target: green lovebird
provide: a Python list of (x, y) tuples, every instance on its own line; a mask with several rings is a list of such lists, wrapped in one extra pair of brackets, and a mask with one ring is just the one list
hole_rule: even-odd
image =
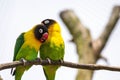
[[(38, 54), (39, 49), (42, 43), (45, 42), (48, 37), (48, 31), (47, 27), (41, 24), (37, 24), (39, 25), (35, 25), (32, 29), (28, 31), (23, 33), (17, 38), (14, 50), (14, 54), (13, 61), (15, 61), (19, 60), (24, 59), (28, 61), (31, 61), (36, 59)], [(15, 75), (15, 80), (21, 80), (22, 76), (24, 73), (24, 71), (29, 69), (32, 65), (30, 66), (20, 66), (16, 67), (14, 71), (13, 72), (13, 68), (11, 71), (12, 75)]]
[[(63, 39), (61, 35), (61, 30), (59, 25), (55, 20), (51, 19), (45, 19), (47, 20), (43, 20), (42, 23), (43, 24), (48, 28), (48, 32), (49, 34), (48, 38), (45, 43), (42, 44), (40, 48), (40, 55), (41, 59), (45, 60), (43, 59), (49, 59), (54, 61), (59, 60), (63, 60), (64, 56), (64, 51), (65, 47)], [(61, 66), (53, 65), (45, 65), (47, 66), (43, 66), (43, 68), (46, 78), (46, 80), (55, 80), (55, 76), (57, 69)]]

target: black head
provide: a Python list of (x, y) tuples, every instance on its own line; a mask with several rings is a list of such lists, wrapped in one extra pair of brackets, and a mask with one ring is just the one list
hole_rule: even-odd
[(34, 32), (36, 39), (37, 39), (41, 42), (45, 42), (48, 37), (48, 30), (46, 26), (44, 25), (39, 24), (38, 26), (37, 24), (34, 30)]
[(46, 19), (41, 22), (45, 25), (46, 25), (47, 28), (49, 28), (49, 26), (55, 23), (56, 23), (56, 21), (52, 19)]

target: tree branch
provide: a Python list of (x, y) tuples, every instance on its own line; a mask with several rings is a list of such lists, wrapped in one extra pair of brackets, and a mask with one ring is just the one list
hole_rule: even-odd
[(115, 27), (115, 26), (118, 21), (120, 17), (120, 6), (115, 6), (113, 9), (111, 16), (104, 30), (98, 39), (93, 42), (93, 48), (95, 52), (96, 52), (98, 57), (99, 57), (100, 54), (102, 50), (105, 46), (110, 36), (110, 35)]
[[(94, 52), (91, 45), (92, 39), (90, 32), (82, 23), (77, 16), (73, 10), (65, 10), (61, 12), (60, 15), (60, 16), (62, 20), (65, 24), (71, 34), (73, 38), (73, 42), (75, 43), (78, 56), (79, 60), (78, 58), (80, 65), (81, 63), (84, 64), (92, 64), (96, 63), (96, 55), (95, 57)], [(91, 80), (92, 74), (93, 76), (93, 71), (83, 70), (79, 69), (81, 70), (78, 70), (78, 74), (76, 78), (76, 80)]]
[(51, 62), (50, 64), (48, 60), (35, 60), (33, 61), (26, 61), (24, 65), (24, 63), (20, 61), (16, 61), (8, 63), (0, 64), (0, 70), (2, 70), (12, 68), (19, 66), (23, 66), (34, 65), (59, 65), (72, 68), (80, 69), (95, 70), (104, 70), (115, 71), (119, 71), (120, 73), (120, 67), (107, 66), (92, 64), (79, 64), (65, 61), (62, 62), (58, 61), (51, 61)]
[[(94, 64), (99, 60), (101, 56), (101, 52), (106, 44), (111, 33), (115, 27), (116, 24), (120, 16), (120, 6), (115, 6), (113, 9), (112, 13), (108, 22), (106, 26), (105, 25), (105, 29), (98, 39), (94, 41), (93, 40), (91, 36), (90, 31), (82, 24), (80, 20), (74, 12), (75, 11), (69, 10), (65, 10), (60, 13), (60, 17), (65, 24), (66, 26), (69, 30), (69, 31), (73, 37), (73, 40), (76, 45), (76, 47), (79, 59), (79, 63), (86, 64)], [(77, 75), (76, 80), (91, 80), (93, 76), (93, 71), (81, 70), (82, 69), (78, 70), (78, 74)]]

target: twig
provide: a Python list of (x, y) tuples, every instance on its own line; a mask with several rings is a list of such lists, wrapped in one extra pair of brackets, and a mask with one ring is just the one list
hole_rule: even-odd
[(24, 65), (25, 66), (32, 65), (47, 65), (45, 66), (50, 65), (59, 65), (72, 68), (80, 69), (95, 70), (104, 70), (115, 71), (119, 71), (120, 73), (120, 67), (107, 66), (92, 64), (79, 64), (70, 62), (64, 61), (62, 63), (59, 61), (51, 61), (51, 62), (50, 64), (48, 60), (35, 60), (33, 61), (27, 61), (26, 60), (25, 65), (24, 64), (23, 62), (17, 61), (12, 62), (8, 63), (0, 64), (0, 70), (2, 70), (12, 68), (19, 66), (23, 66)]

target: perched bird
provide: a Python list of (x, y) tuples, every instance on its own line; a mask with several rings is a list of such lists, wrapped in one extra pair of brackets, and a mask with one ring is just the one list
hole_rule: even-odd
[[(43, 20), (42, 23), (43, 24), (48, 28), (48, 32), (49, 34), (48, 38), (45, 43), (42, 44), (40, 48), (40, 55), (41, 59), (49, 59), (49, 61), (52, 60), (54, 61), (55, 59), (55, 61), (58, 60), (62, 61), (64, 57), (64, 51), (65, 47), (63, 39), (61, 35), (61, 31), (60, 26), (55, 20), (49, 19), (45, 19), (47, 20)], [(55, 75), (57, 70), (60, 66), (53, 65), (55, 66), (51, 65), (45, 65), (47, 66), (43, 66), (43, 68), (46, 78), (46, 80), (53, 80), (55, 79)]]
[[(39, 49), (42, 43), (45, 42), (48, 37), (48, 31), (47, 27), (41, 24), (37, 24), (39, 25), (34, 26), (32, 29), (28, 31), (23, 33), (17, 38), (14, 50), (14, 54), (13, 61), (15, 61), (23, 59), (29, 61), (35, 60), (37, 57)], [(12, 75), (15, 75), (15, 80), (21, 80), (22, 76), (24, 73), (24, 71), (29, 69), (32, 65), (30, 66), (20, 66), (16, 67), (16, 68), (13, 73), (13, 68), (11, 71)]]

